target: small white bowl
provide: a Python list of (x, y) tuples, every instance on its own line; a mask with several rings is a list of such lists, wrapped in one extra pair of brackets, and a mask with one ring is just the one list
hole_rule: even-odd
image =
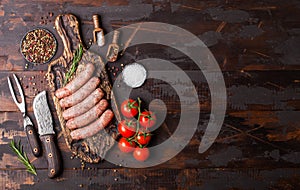
[(147, 77), (147, 73), (145, 67), (140, 64), (136, 63), (132, 63), (134, 64), (126, 65), (122, 72), (122, 78), (125, 84), (129, 86), (129, 87), (136, 88), (142, 86), (142, 85), (145, 81)]

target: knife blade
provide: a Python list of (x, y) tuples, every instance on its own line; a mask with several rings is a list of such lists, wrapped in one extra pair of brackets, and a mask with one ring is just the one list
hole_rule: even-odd
[(34, 98), (33, 105), (34, 114), (37, 121), (38, 127), (38, 132), (40, 136), (40, 138), (44, 146), (48, 163), (48, 176), (49, 178), (53, 178), (57, 176), (60, 172), (61, 170), (61, 160), (59, 151), (55, 143), (55, 133), (53, 129), (53, 124), (52, 117), (47, 101), (46, 91), (44, 91), (40, 93)]

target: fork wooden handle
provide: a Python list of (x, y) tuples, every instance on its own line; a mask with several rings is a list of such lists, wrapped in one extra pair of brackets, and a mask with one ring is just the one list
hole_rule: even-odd
[(25, 130), (29, 144), (30, 144), (30, 147), (32, 151), (33, 155), (37, 157), (41, 155), (41, 147), (37, 132), (33, 125), (27, 125), (25, 128)]

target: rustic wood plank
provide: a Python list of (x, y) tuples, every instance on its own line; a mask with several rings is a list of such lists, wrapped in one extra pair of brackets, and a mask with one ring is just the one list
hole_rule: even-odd
[[(227, 90), (227, 111), (250, 110), (299, 110), (300, 106), (300, 96), (298, 84), (299, 82), (299, 76), (297, 71), (273, 71), (271, 72), (263, 71), (245, 72), (224, 72), (224, 78)], [(143, 87), (138, 89), (134, 89), (131, 96), (135, 99), (138, 95), (143, 98), (145, 102), (149, 102), (153, 99), (157, 98), (163, 100), (167, 106), (169, 112), (178, 112), (180, 109), (180, 104), (177, 93), (166, 82), (150, 79), (152, 80), (147, 80)], [(23, 80), (21, 80), (26, 96), (26, 100), (29, 111), (32, 111), (32, 102), (35, 94), (43, 90), (47, 90), (46, 82), (44, 76), (44, 72), (38, 71), (33, 71), (29, 72), (14, 72)], [(185, 71), (195, 86), (199, 98), (201, 111), (206, 112), (210, 111), (210, 92), (206, 81), (200, 71)], [(8, 87), (6, 78), (11, 74), (8, 72), (0, 72), (0, 91), (2, 95), (2, 104), (0, 104), (0, 111), (19, 111), (12, 100)], [(120, 93), (116, 95), (120, 102), (125, 98), (122, 95), (122, 89), (128, 88), (124, 84), (118, 87)], [(185, 83), (178, 79), (173, 85), (180, 85), (185, 86)], [(162, 75), (174, 71), (165, 71), (161, 70), (155, 72)], [(55, 110), (53, 104), (51, 103), (51, 110)], [(114, 80), (113, 74), (111, 71), (110, 76)], [(161, 109), (163, 108), (158, 106), (157, 109)], [(173, 75), (177, 75), (175, 71)]]
[[(189, 168), (222, 167), (236, 168), (259, 167), (265, 168), (298, 167), (300, 163), (299, 160), (300, 150), (298, 145), (300, 140), (300, 122), (299, 111), (241, 111), (237, 112), (228, 113), (218, 137), (213, 145), (209, 150), (202, 154), (198, 154), (198, 148), (209, 121), (209, 114), (201, 114), (199, 118), (199, 122), (197, 130), (190, 142), (181, 153), (169, 161), (158, 166), (160, 168), (174, 168), (178, 169)], [(2, 127), (0, 141), (1, 155), (0, 164), (0, 168), (23, 168), (18, 161), (17, 163), (16, 157), (9, 148), (8, 144), (12, 138), (17, 139), (21, 139), (24, 145), (25, 151), (28, 152), (30, 158), (38, 168), (47, 168), (47, 163), (44, 157), (37, 159), (32, 155), (24, 133), (22, 127), (22, 119), (20, 113), (11, 112), (7, 113), (0, 113), (0, 118), (4, 118), (0, 123)], [(180, 118), (180, 114), (171, 114), (166, 117), (165, 122), (169, 128), (161, 127), (155, 131), (151, 145), (156, 145), (165, 141), (176, 129)], [(80, 168), (81, 164), (79, 159), (71, 159), (72, 155), (67, 147), (60, 131), (59, 122), (55, 116), (55, 126), (58, 133), (58, 144), (63, 156), (64, 168)], [(85, 168), (118, 168), (119, 166), (114, 165), (106, 161), (96, 164), (87, 164)], [(117, 151), (108, 154), (123, 154)], [(6, 162), (8, 157), (12, 162)], [(28, 114), (33, 118), (32, 113)]]
[(223, 189), (227, 190), (232, 189), (243, 189), (247, 190), (254, 189), (298, 189), (300, 186), (298, 178), (300, 177), (300, 170), (292, 168), (283, 168), (271, 170), (257, 169), (245, 169), (233, 170), (224, 168), (208, 169), (195, 169), (194, 168), (181, 170), (173, 169), (100, 169), (85, 170), (81, 171), (65, 170), (62, 176), (53, 181), (47, 178), (47, 170), (39, 170), (36, 178), (22, 170), (0, 170), (1, 177), (0, 182), (1, 186), (7, 189), (53, 189), (53, 185), (57, 189), (94, 189), (171, 189)]
[[(48, 2), (46, 6), (41, 6), (30, 4), (6, 2), (3, 6), (3, 12), (16, 12), (19, 14), (3, 14), (2, 18), (5, 22), (0, 38), (2, 42), (0, 46), (1, 54), (1, 61), (6, 63), (1, 65), (1, 69), (6, 70), (24, 70), (25, 62), (18, 51), (17, 45), (25, 32), (30, 28), (40, 26), (48, 28), (58, 36), (52, 28), (55, 15), (71, 11), (78, 16), (82, 23), (83, 38), (86, 45), (92, 37), (92, 33), (93, 27), (90, 13), (101, 13), (102, 17), (103, 25), (107, 32), (115, 28), (129, 24), (144, 21), (159, 21), (177, 25), (186, 29), (194, 34), (199, 36), (210, 48), (223, 70), (229, 71), (236, 70), (289, 70), (300, 69), (297, 61), (299, 58), (299, 32), (297, 28), (300, 22), (295, 18), (299, 17), (299, 7), (287, 4), (283, 4), (279, 1), (274, 2), (269, 6), (263, 6), (259, 8), (249, 3), (246, 5), (240, 5), (235, 2), (229, 2), (222, 8), (215, 8), (212, 6), (220, 4), (215, 2), (206, 2), (200, 5), (197, 1), (186, 2), (180, 3), (164, 1), (160, 2), (138, 3), (128, 5), (121, 1), (117, 1), (109, 6), (103, 7), (99, 7), (102, 3), (83, 3), (78, 2), (66, 3)], [(169, 48), (163, 51), (159, 48), (154, 51), (151, 55), (159, 56), (170, 52)], [(245, 15), (244, 20), (240, 20), (234, 21), (234, 15), (240, 16), (239, 14)], [(35, 70), (46, 70), (46, 65), (29, 68)], [(136, 57), (143, 58), (143, 50)], [(294, 15), (287, 17), (285, 10), (289, 10), (289, 15)], [(80, 6), (86, 8), (85, 12), (81, 11)], [(187, 17), (190, 22), (183, 22)], [(49, 17), (49, 13), (53, 13), (54, 16)], [(275, 12), (270, 17), (270, 11)], [(136, 54), (131, 51), (130, 56)], [(60, 49), (57, 56), (63, 51)], [(223, 21), (221, 15), (225, 15)], [(172, 20), (168, 19), (162, 19), (172, 17)], [(57, 10), (57, 5), (61, 8)], [(156, 33), (161, 32), (157, 29)], [(221, 23), (224, 26), (220, 28)], [(36, 13), (34, 16), (32, 12)]]
[[(0, 188), (8, 189), (80, 189), (81, 185), (85, 189), (121, 189), (125, 188), (138, 189), (299, 189), (300, 166), (299, 133), (299, 110), (300, 104), (299, 99), (299, 49), (300, 5), (297, 0), (285, 1), (278, 0), (270, 1), (249, 0), (242, 3), (238, 1), (200, 1), (195, 0), (185, 1), (178, 0), (146, 1), (73, 1), (51, 1), (45, 0), (33, 3), (29, 2), (5, 0), (0, 3), (0, 92), (1, 96), (0, 113)], [(29, 153), (30, 158), (37, 167), (39, 176), (35, 177), (27, 173), (6, 144), (14, 137), (23, 141), (26, 151), (30, 152), (22, 126), (22, 118), (10, 96), (7, 87), (6, 77), (12, 73), (28, 77), (23, 79), (29, 114), (33, 119), (31, 103), (35, 93), (48, 88), (43, 76), (47, 69), (47, 65), (31, 66), (25, 67), (26, 63), (19, 52), (19, 42), (26, 31), (35, 27), (45, 27), (57, 35), (53, 27), (54, 18), (60, 13), (75, 13), (81, 21), (81, 25), (84, 43), (88, 45), (92, 36), (93, 24), (90, 16), (95, 13), (101, 14), (102, 25), (106, 32), (134, 23), (146, 21), (153, 21), (169, 23), (183, 28), (196, 35), (205, 42), (215, 57), (224, 75), (228, 96), (228, 108), (225, 120), (218, 138), (211, 148), (203, 154), (197, 154), (198, 147), (206, 128), (209, 117), (210, 105), (209, 91), (204, 77), (199, 75), (197, 66), (187, 57), (171, 48), (152, 45), (129, 47), (119, 61), (108, 65), (120, 68), (120, 64), (126, 64), (146, 58), (159, 58), (171, 61), (185, 71), (196, 86), (202, 111), (197, 131), (188, 146), (174, 158), (159, 166), (148, 169), (122, 169), (106, 161), (95, 165), (86, 165), (83, 171), (79, 159), (71, 159), (60, 131), (59, 125), (55, 125), (58, 132), (58, 144), (63, 153), (65, 171), (62, 176), (54, 180), (47, 179), (46, 161), (44, 157), (36, 159)], [(133, 91), (132, 97), (143, 96), (147, 103), (154, 98), (162, 98), (168, 107), (167, 123), (168, 131), (163, 128), (157, 131), (153, 143), (163, 142), (168, 136), (168, 132), (174, 131), (178, 123), (180, 109), (175, 92), (169, 88), (168, 93), (161, 96), (161, 90), (167, 86), (160, 81), (148, 80), (143, 89)], [(158, 34), (166, 32), (153, 28), (144, 30)], [(61, 41), (58, 37), (59, 48), (55, 58), (59, 57), (62, 52)], [(36, 76), (30, 82), (29, 76)], [(54, 114), (55, 124), (59, 122)], [(112, 81), (116, 77), (111, 73)], [(52, 104), (50, 109), (55, 112)]]

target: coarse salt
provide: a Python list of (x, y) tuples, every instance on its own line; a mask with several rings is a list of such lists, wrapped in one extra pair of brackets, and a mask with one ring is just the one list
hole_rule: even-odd
[(146, 79), (147, 75), (147, 73), (145, 69), (142, 65), (135, 63), (131, 64), (126, 66), (125, 67), (122, 72), (122, 75), (124, 83), (130, 87), (135, 88), (139, 87), (143, 84)]

